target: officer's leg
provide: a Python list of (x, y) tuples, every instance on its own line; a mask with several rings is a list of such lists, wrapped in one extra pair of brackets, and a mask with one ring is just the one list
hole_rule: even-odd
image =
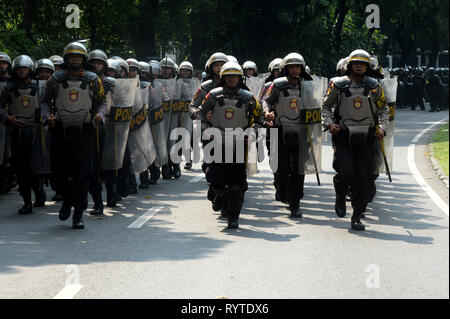
[(288, 203), (288, 186), (290, 171), (290, 150), (283, 143), (282, 136), (279, 132), (278, 145), (278, 166), (276, 174), (278, 175), (278, 181), (279, 195), (280, 201), (284, 203)]
[(234, 164), (228, 164), (226, 170), (230, 173), (224, 177), (228, 180), (228, 196), (227, 196), (224, 208), (226, 212), (228, 219), (228, 228), (238, 228), (238, 222), (239, 216), (243, 205), (245, 192), (242, 186), (246, 180), (246, 168), (245, 164), (241, 163)]
[(43, 207), (45, 206), (46, 198), (46, 193), (44, 188), (43, 185), (41, 176), (37, 174), (32, 174), (31, 177), (31, 183), (33, 191), (35, 195), (35, 198), (34, 207)]
[(291, 157), (291, 161), (290, 172), (288, 182), (288, 187), (289, 209), (291, 212), (291, 217), (301, 217), (302, 215), (300, 208), (300, 200), (303, 196), (304, 175), (300, 175), (298, 170), (299, 166), (299, 148), (298, 147), (290, 149)]
[(13, 172), (16, 174), (18, 182), (19, 187), (18, 188), (20, 194), (23, 199), (24, 204), (22, 208), (17, 212), (20, 214), (32, 214), (32, 209), (31, 190), (32, 184), (30, 168), (30, 160), (31, 148), (23, 145), (19, 141), (18, 134), (18, 130), (13, 130), (11, 136), (11, 151), (12, 155), (11, 160)]
[(117, 185), (118, 191), (118, 195), (122, 196), (123, 197), (127, 197), (130, 192), (130, 160), (131, 160), (129, 156), (130, 155), (127, 151), (128, 148), (126, 148), (122, 167), (118, 170), (118, 181)]
[(152, 163), (149, 168), (150, 174), (150, 179), (149, 184), (153, 184), (151, 185), (157, 184), (157, 181), (160, 177), (160, 168), (155, 165), (157, 164), (153, 163)]
[(96, 142), (94, 146), (95, 151), (93, 151), (93, 165), (92, 169), (93, 171), (89, 178), (89, 192), (91, 195), (94, 202), (94, 206), (92, 211), (90, 211), (90, 215), (102, 215), (103, 213), (102, 187), (101, 180), (100, 166), (101, 158), (100, 154), (96, 151)]
[(149, 186), (149, 173), (147, 168), (146, 170), (140, 173), (139, 175), (140, 183), (139, 188), (142, 189), (147, 189)]
[(92, 174), (92, 148), (88, 146), (93, 136), (93, 131), (85, 125), (81, 141), (77, 142), (73, 144), (73, 151), (76, 152), (72, 154), (76, 160), (73, 171), (72, 179), (73, 191), (73, 203), (74, 209), (73, 220), (73, 224), (72, 228), (77, 229), (84, 229), (84, 224), (82, 218), (83, 212), (87, 209), (88, 203), (89, 175)]
[(101, 173), (103, 173), (103, 178), (105, 182), (106, 191), (107, 195), (107, 207), (116, 207), (117, 203), (117, 180), (118, 178), (116, 174), (118, 170), (105, 170)]
[[(223, 163), (210, 163), (207, 168), (208, 176), (211, 182), (210, 191), (208, 192), (208, 197), (214, 196), (212, 202), (212, 207), (214, 211), (221, 211), (224, 206), (225, 201), (228, 194), (226, 181), (228, 172), (227, 171), (227, 164)], [(214, 190), (212, 194), (209, 193), (211, 190)]]
[(340, 217), (344, 217), (346, 213), (346, 194), (352, 179), (353, 172), (353, 158), (352, 151), (345, 141), (339, 141), (333, 144), (334, 151), (333, 162), (333, 167), (336, 172), (336, 174), (333, 179), (334, 186), (336, 195), (335, 206), (335, 210), (336, 214)]
[[(191, 134), (190, 139), (190, 147), (189, 158), (189, 163), (187, 158), (185, 164), (184, 169), (190, 170), (192, 167), (192, 158), (191, 154), (193, 149), (193, 134)], [(180, 156), (182, 155), (180, 154), (179, 154)]]
[(361, 217), (367, 205), (369, 190), (369, 174), (370, 170), (373, 166), (373, 160), (374, 160), (372, 151), (373, 147), (373, 142), (372, 140), (359, 149), (354, 151), (354, 173), (352, 181), (352, 189), (354, 189), (354, 194), (352, 202), (353, 211), (352, 220), (352, 229), (359, 230), (365, 230), (365, 226), (361, 222)]
[[(130, 179), (129, 185), (130, 183), (130, 189), (129, 194), (137, 194), (137, 186), (136, 177), (130, 164), (129, 177), (129, 181)], [(131, 163), (131, 158), (130, 161)]]

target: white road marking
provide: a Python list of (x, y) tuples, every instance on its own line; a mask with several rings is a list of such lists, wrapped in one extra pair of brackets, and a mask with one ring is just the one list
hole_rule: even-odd
[(127, 227), (128, 228), (139, 228), (143, 225), (151, 218), (160, 211), (163, 207), (161, 206), (155, 206), (157, 207), (153, 207), (148, 210), (143, 214), (140, 217)]
[(418, 170), (414, 160), (415, 145), (425, 133), (431, 129), (435, 126), (445, 121), (448, 121), (448, 118), (439, 121), (429, 126), (425, 129), (420, 132), (419, 134), (415, 136), (408, 148), (407, 160), (410, 170), (412, 174), (415, 178), (418, 183), (422, 188), (439, 208), (449, 217), (449, 207), (431, 187), (425, 180)]
[(74, 296), (82, 289), (83, 285), (68, 285), (64, 287), (53, 299), (73, 299)]
[(193, 178), (190, 181), (189, 179), (189, 183), (193, 183), (198, 182), (204, 179), (206, 177), (203, 174), (198, 176), (197, 176)]

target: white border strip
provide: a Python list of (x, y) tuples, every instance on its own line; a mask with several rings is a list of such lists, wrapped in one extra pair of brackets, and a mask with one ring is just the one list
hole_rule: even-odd
[(449, 207), (431, 187), (425, 180), (418, 170), (414, 160), (415, 143), (416, 144), (424, 134), (435, 126), (445, 121), (448, 121), (448, 117), (441, 120), (429, 126), (425, 129), (421, 131), (418, 135), (415, 136), (408, 148), (407, 160), (409, 168), (412, 174), (417, 182), (433, 201), (448, 217), (449, 215)]
[(148, 210), (143, 214), (140, 217), (127, 227), (128, 228), (139, 228), (143, 225), (151, 218), (160, 211), (163, 207), (161, 206), (155, 206), (157, 207), (153, 207)]
[(64, 287), (53, 299), (73, 299), (74, 296), (82, 289), (83, 285), (68, 285)]

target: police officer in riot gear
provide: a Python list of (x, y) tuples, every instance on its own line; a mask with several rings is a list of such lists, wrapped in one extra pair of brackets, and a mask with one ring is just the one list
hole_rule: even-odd
[(242, 68), (246, 77), (256, 76), (258, 75), (257, 68), (256, 64), (252, 61), (246, 61), (246, 63), (245, 61)]
[(58, 55), (54, 55), (50, 57), (49, 58), (49, 59), (53, 64), (55, 68), (55, 72), (58, 71), (63, 70), (64, 65), (64, 61), (63, 57), (62, 57)]
[[(278, 159), (279, 163), (277, 172), (279, 179), (278, 183), (279, 197), (281, 202), (289, 203), (289, 209), (291, 213), (291, 217), (301, 217), (300, 205), (300, 201), (303, 197), (304, 180), (305, 176), (303, 172), (299, 170), (303, 164), (304, 159), (299, 157), (300, 149), (300, 144), (306, 143), (306, 136), (289, 128), (287, 121), (285, 125), (286, 119), (300, 119), (302, 111), (304, 107), (301, 98), (301, 87), (305, 81), (309, 81), (313, 79), (305, 72), (305, 62), (302, 56), (297, 53), (289, 53), (283, 60), (280, 67), (284, 77), (276, 79), (263, 100), (263, 106), (265, 114), (265, 119), (269, 127), (275, 126), (279, 129), (278, 152)], [(300, 120), (294, 124), (300, 126)]]
[(121, 69), (120, 65), (117, 60), (111, 59), (107, 59), (107, 66), (106, 75), (111, 78), (120, 78), (122, 73), (122, 69)]
[[(191, 79), (193, 76), (194, 69), (192, 64), (188, 61), (184, 61), (180, 64), (179, 69), (179, 74), (178, 78), (185, 79)], [(189, 163), (185, 163), (184, 169), (186, 169), (188, 170), (192, 168), (192, 164), (190, 161)], [(191, 137), (191, 149), (193, 146), (192, 142), (193, 144), (192, 134)]]
[[(267, 92), (272, 85), (273, 81), (282, 76), (281, 72), (280, 67), (282, 60), (281, 58), (276, 58), (269, 63), (268, 69), (270, 73), (269, 77), (265, 80), (265, 84), (259, 95), (259, 102), (262, 106), (263, 100)], [(274, 182), (273, 184), (276, 190), (275, 194), (275, 198), (277, 201), (281, 201), (279, 190), (279, 176), (276, 171), (274, 174)], [(266, 146), (270, 156), (270, 131), (271, 130), (267, 129), (266, 134)]]
[[(161, 78), (166, 79), (171, 79), (176, 78), (177, 74), (177, 67), (174, 61), (167, 57), (160, 61), (161, 69)], [(181, 175), (180, 164), (173, 163), (169, 156), (169, 161), (162, 166), (162, 175), (163, 179), (179, 178)], [(170, 130), (169, 135), (170, 137)]]
[[(20, 55), (13, 60), (12, 67), (12, 77), (2, 92), (0, 98), (0, 114), (1, 118), (12, 126), (11, 138), (12, 164), (18, 179), (19, 192), (23, 199), (24, 203), (23, 207), (17, 212), (20, 214), (31, 214), (33, 210), (31, 198), (31, 190), (33, 190), (36, 200), (33, 207), (42, 207), (45, 205), (46, 195), (41, 182), (39, 175), (34, 173), (32, 168), (34, 160), (38, 160), (33, 153), (33, 145), (39, 142), (40, 140), (36, 133), (36, 123), (40, 123), (39, 94), (37, 84), (32, 78), (35, 65), (32, 59), (26, 55)], [(9, 115), (5, 113), (5, 108), (7, 104), (9, 107)]]
[[(89, 188), (89, 192), (91, 195), (94, 202), (93, 210), (90, 211), (90, 215), (98, 216), (103, 214), (103, 208), (104, 210), (102, 195), (102, 176), (100, 167), (104, 144), (104, 138), (105, 134), (104, 130), (104, 126), (101, 124), (95, 126), (95, 139), (92, 139), (93, 169), (90, 179)], [(114, 79), (105, 75), (108, 65), (108, 59), (106, 54), (101, 50), (97, 49), (90, 52), (87, 60), (89, 65), (89, 69), (98, 76), (103, 86), (105, 96), (109, 93), (114, 85)]]
[[(150, 68), (152, 76), (152, 80), (159, 78), (160, 76), (161, 69), (160, 64), (159, 62), (155, 60), (151, 60), (149, 63)], [(152, 84), (153, 86), (153, 83)]]
[[(366, 76), (370, 69), (370, 56), (365, 50), (355, 50), (349, 56), (348, 75), (334, 79), (330, 85), (322, 105), (322, 112), (323, 126), (331, 131), (334, 153), (333, 166), (337, 173), (333, 180), (336, 193), (335, 212), (340, 217), (344, 217), (346, 213), (346, 205), (345, 196), (347, 188), (351, 185), (353, 214), (351, 221), (351, 228), (355, 230), (364, 230), (365, 226), (360, 221), (368, 200), (369, 184), (368, 178), (374, 167), (374, 147), (375, 139), (384, 139), (385, 129), (389, 122), (389, 108), (381, 86), (376, 79)], [(336, 105), (334, 113), (331, 108)]]
[[(105, 182), (107, 197), (106, 206), (111, 208), (116, 207), (117, 201), (121, 201), (121, 196), (118, 190), (118, 171), (114, 170), (102, 170), (102, 175)], [(123, 72), (122, 68), (117, 60), (113, 59), (107, 59), (107, 69), (106, 73), (109, 78), (111, 85), (108, 90), (105, 86), (105, 94), (107, 102), (105, 117), (107, 119), (110, 113), (111, 101), (111, 96), (114, 90), (115, 79), (120, 78)]]
[[(73, 42), (65, 47), (63, 56), (67, 70), (54, 73), (48, 82), (42, 105), (42, 117), (49, 125), (52, 135), (51, 149), (52, 171), (56, 176), (58, 188), (63, 197), (63, 203), (59, 213), (59, 218), (64, 221), (70, 217), (72, 206), (74, 208), (72, 229), (83, 229), (84, 225), (82, 217), (83, 211), (87, 208), (88, 198), (89, 176), (91, 172), (92, 145), (91, 140), (95, 135), (94, 125), (103, 124), (106, 105), (103, 86), (97, 75), (84, 69), (87, 62), (87, 50), (81, 43)], [(54, 101), (54, 113), (51, 106)]]
[(55, 68), (53, 63), (48, 59), (43, 58), (45, 59), (40, 59), (36, 64), (36, 70), (35, 72), (39, 80), (48, 80), (53, 73), (55, 72)]
[(117, 60), (122, 70), (122, 72), (120, 76), (122, 78), (126, 78), (128, 77), (129, 67), (128, 63), (125, 60), (118, 56), (114, 56), (110, 58), (116, 60)]
[[(242, 68), (236, 62), (228, 62), (223, 65), (220, 74), (221, 80), (218, 87), (210, 91), (199, 108), (200, 119), (206, 123), (211, 123), (212, 127), (220, 129), (223, 136), (226, 128), (234, 129), (238, 128), (245, 129), (253, 125), (258, 126), (263, 125), (262, 110), (258, 102), (248, 90), (244, 89)], [(244, 197), (246, 181), (246, 165), (238, 161), (236, 155), (236, 145), (233, 156), (233, 163), (225, 163), (225, 155), (223, 155), (221, 163), (214, 162), (209, 165), (208, 172), (211, 183), (215, 190), (215, 196), (213, 200), (213, 210), (220, 211), (228, 218), (228, 228), (237, 228), (239, 215), (244, 201)], [(221, 153), (225, 154), (226, 150)]]
[(147, 63), (143, 61), (139, 61), (140, 67), (141, 65), (141, 69), (140, 80), (142, 81), (151, 82), (151, 74), (150, 65)]
[(437, 73), (435, 68), (431, 68), (428, 70), (429, 74), (428, 83), (426, 87), (430, 103), (430, 108), (429, 112), (439, 112), (440, 110), (440, 96), (444, 90), (444, 86), (440, 78)]
[[(12, 171), (9, 161), (8, 150), (8, 144), (9, 138), (7, 138), (7, 130), (4, 123), (0, 120), (0, 194), (5, 194), (9, 192), (12, 187), (12, 182), (13, 178)], [(6, 85), (11, 75), (11, 69), (12, 63), (11, 59), (8, 54), (4, 52), (0, 52), (0, 93)]]
[[(128, 181), (129, 189), (128, 187), (128, 194), (137, 194), (137, 184), (135, 175), (132, 171), (131, 164), (131, 156), (128, 145), (127, 143), (126, 154), (125, 152), (126, 161), (124, 158), (124, 165), (121, 170), (119, 170), (119, 180), (122, 180), (122, 183), (119, 183), (119, 185), (123, 184), (126, 178), (125, 176), (127, 167), (128, 167), (128, 177), (129, 183)], [(139, 79), (142, 71), (140, 63), (134, 58), (131, 58), (126, 60), (129, 67), (128, 74), (128, 78), (133, 78), (138, 77)], [(120, 172), (124, 175), (122, 176)], [(126, 186), (123, 187), (126, 189)], [(127, 192), (124, 192), (125, 195)], [(122, 196), (125, 197), (127, 196)]]
[[(207, 74), (196, 93), (189, 106), (189, 112), (193, 120), (197, 119), (198, 108), (208, 93), (214, 88), (218, 87), (220, 80), (220, 72), (222, 67), (228, 60), (227, 56), (220, 52), (216, 52), (209, 58), (205, 65), (205, 70), (206, 74)], [(212, 201), (214, 198), (214, 188), (211, 183), (208, 179), (208, 174), (206, 174), (206, 178), (209, 185), (208, 195), (208, 199)], [(204, 162), (202, 165), (202, 170), (206, 173), (208, 165)], [(202, 129), (206, 128), (208, 124), (202, 123)], [(203, 145), (205, 145), (210, 141), (202, 141)]]

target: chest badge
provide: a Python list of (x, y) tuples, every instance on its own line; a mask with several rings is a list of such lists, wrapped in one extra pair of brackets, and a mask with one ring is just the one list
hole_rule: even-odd
[(297, 109), (298, 105), (298, 101), (295, 99), (291, 99), (289, 103), (290, 107), (292, 110)]
[(354, 108), (358, 110), (361, 109), (362, 105), (362, 99), (360, 98), (357, 98), (353, 99)]
[(76, 102), (78, 99), (79, 91), (75, 90), (71, 90), (69, 93), (69, 98), (71, 102)]
[(28, 97), (22, 97), (21, 102), (22, 109), (23, 108), (27, 108), (29, 107), (31, 102), (30, 103), (31, 99)]
[(230, 109), (226, 109), (225, 112), (225, 118), (228, 120), (232, 120), (234, 116), (234, 110)]

